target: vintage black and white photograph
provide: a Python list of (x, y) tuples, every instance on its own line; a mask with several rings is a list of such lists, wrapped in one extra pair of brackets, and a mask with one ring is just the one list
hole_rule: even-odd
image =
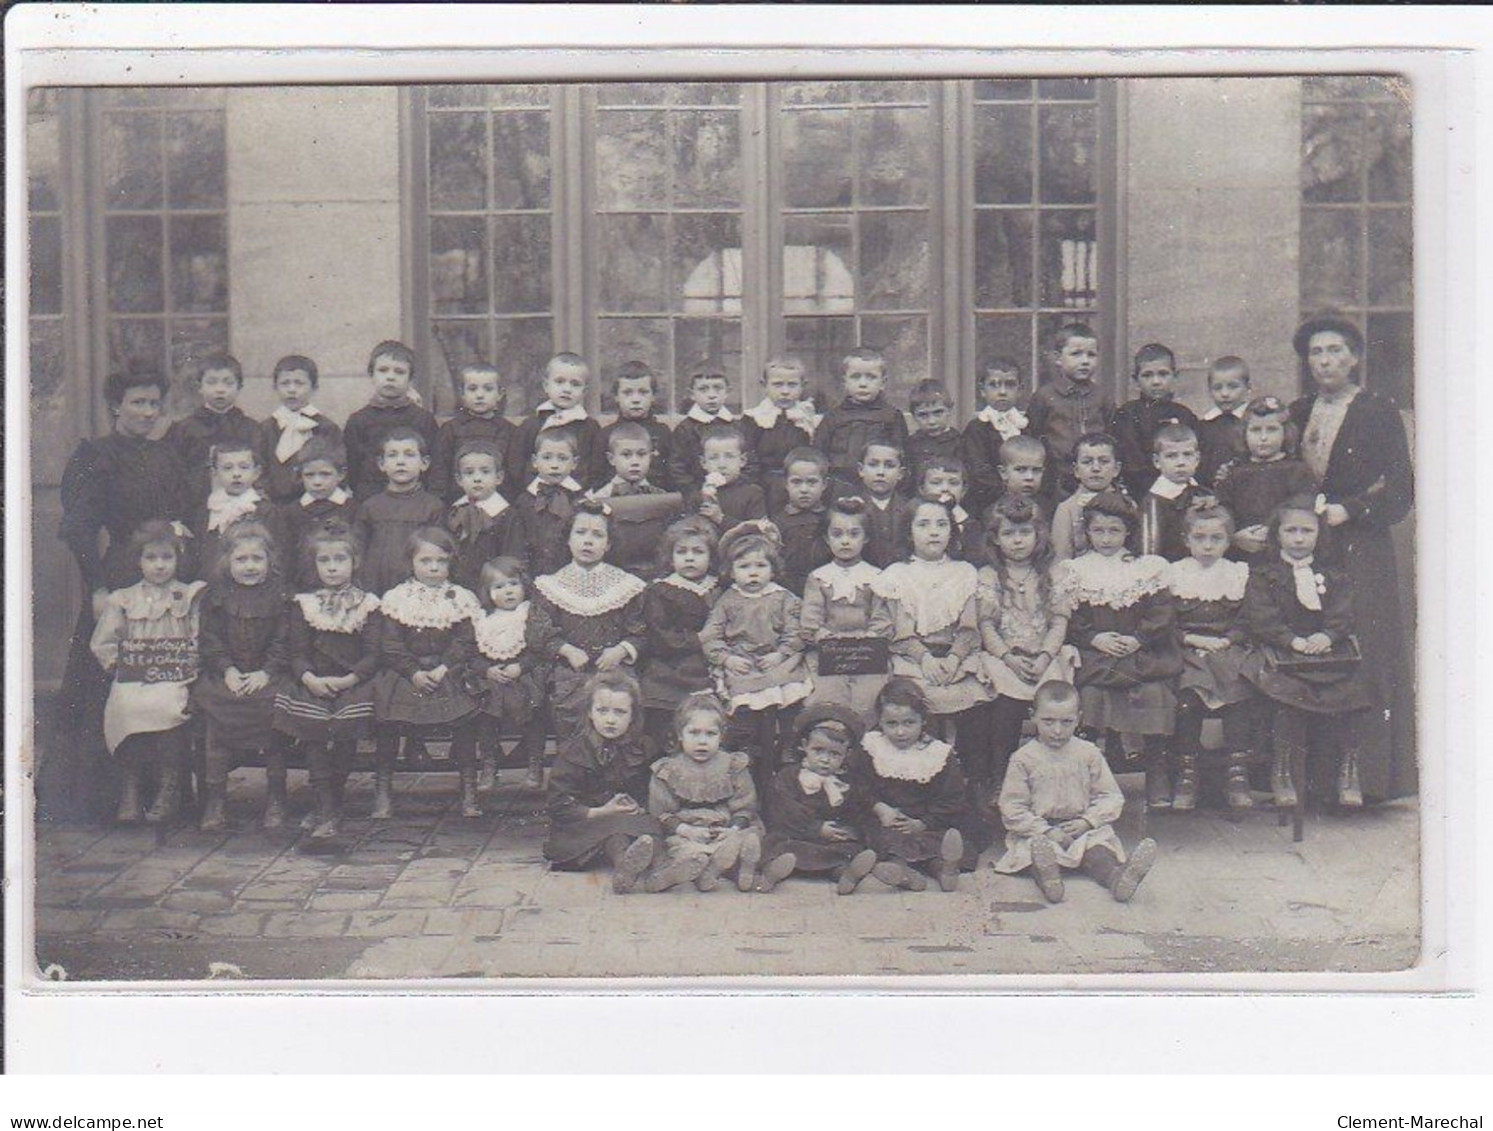
[(786, 78), (378, 85), (32, 86), (25, 91), (32, 598), (33, 957), (38, 978), (127, 984), (672, 977), (1361, 974), (1409, 970), (1423, 949), (1416, 643), (1414, 84), (1400, 74), (809, 76)]

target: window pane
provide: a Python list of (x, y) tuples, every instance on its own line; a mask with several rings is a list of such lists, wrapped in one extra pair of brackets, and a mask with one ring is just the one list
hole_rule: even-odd
[(741, 313), (742, 275), (740, 221), (737, 215), (701, 215), (681, 214), (674, 218), (673, 275), (675, 289), (671, 309), (691, 313)]
[(1028, 105), (1012, 106), (983, 106), (975, 108), (975, 152), (974, 175), (975, 201), (980, 204), (1030, 203), (1032, 197), (1032, 115)]
[(824, 312), (849, 312), (854, 309), (855, 285), (852, 270), (852, 217), (846, 214), (812, 215), (799, 214), (784, 217), (783, 282), (783, 308), (785, 313)]
[(660, 377), (656, 388), (661, 410), (672, 411), (675, 406), (669, 404), (672, 370), (668, 321), (661, 318), (601, 318), (597, 327), (597, 348), (602, 388), (609, 391), (613, 388), (618, 370), (627, 361), (641, 361)]
[(927, 307), (930, 302), (929, 290), (932, 273), (932, 254), (929, 218), (927, 212), (905, 213), (871, 213), (861, 213), (860, 275), (864, 305), (868, 308), (908, 310)]
[(483, 217), (433, 217), (430, 222), (430, 278), (432, 310), (437, 314), (470, 313), (486, 313), (489, 309), (485, 223)]
[(26, 137), (29, 192), (29, 210), (34, 211), (54, 211), (60, 208), (61, 193), (60, 186), (61, 139), (57, 90), (34, 90), (28, 91)]
[(61, 389), (65, 366), (64, 339), (64, 322), (58, 318), (31, 318), (29, 323), (30, 335), (30, 395), (34, 401), (48, 398)]
[(492, 115), (492, 164), (493, 207), (500, 209), (536, 209), (549, 207), (551, 199), (551, 169), (549, 116), (547, 112), (505, 112)]
[(1368, 171), (1368, 197), (1371, 201), (1394, 202), (1408, 202), (1412, 199), (1413, 181), (1411, 120), (1409, 107), (1402, 102), (1394, 102), (1366, 107), (1368, 132), (1375, 142)]
[(705, 105), (739, 105), (741, 88), (739, 83), (710, 82), (706, 83), (684, 83), (672, 84), (675, 92), (673, 104), (682, 106)]
[(665, 207), (668, 203), (669, 160), (665, 116), (663, 111), (619, 112), (596, 115), (596, 181), (598, 206), (603, 209)]
[(1372, 211), (1368, 216), (1368, 301), (1370, 306), (1408, 306), (1412, 304), (1413, 233), (1410, 214), (1408, 210)]
[(493, 310), (498, 313), (543, 313), (549, 311), (551, 304), (551, 228), (549, 215), (514, 215), (491, 217), (493, 268)]
[(994, 211), (981, 210), (975, 213), (974, 274), (975, 282), (975, 303), (978, 308), (1026, 307), (1033, 304), (1032, 272), (1033, 256), (1032, 239), (1033, 213), (1029, 211), (1002, 210)]
[(135, 209), (160, 208), (163, 202), (161, 117), (153, 114), (128, 113), (105, 115), (103, 131), (103, 172), (106, 209)]
[(859, 203), (878, 206), (897, 205), (926, 205), (931, 198), (932, 154), (931, 112), (925, 108), (861, 111)]
[(228, 302), (225, 218), (220, 215), (173, 216), (169, 224), (172, 277), (172, 309), (176, 311), (199, 312), (226, 312)]
[(505, 413), (515, 416), (530, 414), (544, 399), (542, 388), (545, 364), (555, 350), (552, 322), (547, 318), (499, 319), (492, 323), (494, 340), (492, 360), (497, 364), (509, 391), (505, 405)]
[(490, 106), (549, 107), (551, 100), (550, 87), (544, 84), (491, 84), (485, 88)]
[(1413, 315), (1409, 313), (1368, 314), (1367, 320), (1365, 378), (1369, 388), (1392, 398), (1401, 409), (1414, 409)]
[(735, 111), (686, 111), (673, 114), (674, 174), (674, 204), (678, 207), (739, 207), (741, 199), (741, 147), (739, 114)]
[(918, 381), (931, 376), (927, 316), (893, 317), (868, 317), (861, 319), (861, 337), (864, 344), (880, 350), (886, 355), (887, 395), (889, 400), (900, 407), (906, 407), (909, 390)]
[(853, 83), (847, 82), (820, 81), (822, 82), (791, 82), (779, 84), (783, 105), (810, 105), (851, 102), (853, 94)]
[(111, 311), (130, 313), (160, 312), (164, 310), (163, 275), (163, 236), (161, 219), (153, 216), (115, 216), (106, 218), (106, 264), (108, 304)]
[[(489, 322), (485, 319), (437, 320), (432, 325), (432, 334), (431, 385), (438, 408), (445, 402), (455, 403), (458, 376), (463, 365), (480, 361), (499, 365), (500, 374), (507, 379), (507, 374), (493, 356), (490, 337)], [(505, 411), (512, 411), (505, 403)]]
[(683, 318), (675, 321), (675, 350), (674, 367), (677, 403), (682, 403), (688, 392), (688, 378), (690, 374), (703, 371), (722, 372), (728, 377), (730, 389), (727, 405), (739, 410), (741, 386), (741, 324), (739, 319), (709, 319)]
[(185, 395), (172, 406), (175, 412), (190, 411), (196, 407), (196, 396), (194, 386), (197, 367), (200, 360), (214, 353), (226, 351), (229, 345), (226, 319), (179, 319), (172, 319), (170, 368), (173, 384), (173, 397)]
[(667, 247), (667, 217), (656, 214), (623, 215), (601, 215), (596, 218), (599, 239), (597, 263), (601, 309), (610, 312), (661, 312), (668, 309)]
[(1300, 243), (1301, 281), (1301, 305), (1308, 311), (1361, 304), (1359, 245), (1361, 217), (1356, 210), (1324, 210), (1307, 208), (1302, 211)]
[(1030, 100), (1032, 96), (1032, 81), (1028, 79), (985, 79), (975, 81), (974, 96), (977, 101), (1013, 101)]
[(429, 105), (437, 107), (479, 107), (486, 104), (487, 96), (487, 88), (477, 84), (452, 84), (426, 87)]
[(1045, 203), (1090, 203), (1098, 198), (1096, 112), (1089, 107), (1044, 107), (1040, 112), (1040, 178), (1041, 200)]
[(1097, 98), (1098, 80), (1091, 78), (1043, 78), (1038, 81), (1038, 98), (1046, 100), (1083, 100), (1092, 101)]
[(975, 322), (976, 364), (982, 374), (987, 363), (999, 359), (1016, 363), (1028, 390), (1035, 385), (1032, 372), (1032, 343), (1033, 321), (1031, 315), (991, 315), (977, 316)]
[(30, 314), (57, 314), (62, 312), (63, 281), (61, 223), (58, 217), (31, 217), (30, 224)]
[(794, 317), (785, 320), (785, 345), (787, 351), (804, 361), (809, 379), (809, 391), (817, 396), (821, 409), (838, 404), (842, 396), (839, 378), (843, 357), (857, 345), (855, 322), (853, 317)]
[(221, 87), (199, 87), (178, 86), (174, 87), (120, 87), (104, 89), (99, 92), (104, 105), (113, 106), (200, 108), (221, 108), (224, 104), (225, 89)]
[(488, 164), (485, 113), (442, 113), (429, 116), (429, 168), (431, 209), (438, 211), (483, 209), (486, 204), (486, 169)]
[(785, 203), (790, 208), (847, 207), (852, 201), (851, 159), (852, 145), (850, 111), (804, 111), (782, 115), (782, 160)]
[(1362, 106), (1348, 104), (1304, 106), (1302, 112), (1302, 175), (1303, 198), (1306, 203), (1328, 203), (1357, 201), (1362, 199), (1362, 185), (1364, 122)]
[(111, 371), (128, 369), (170, 376), (166, 371), (164, 324), (160, 319), (117, 319), (109, 319), (107, 334), (108, 348), (108, 366)]
[(1044, 211), (1041, 215), (1041, 301), (1044, 306), (1069, 307), (1091, 307), (1096, 299), (1098, 275), (1098, 249), (1095, 214), (1087, 210)]
[(868, 103), (898, 103), (927, 104), (930, 99), (930, 83), (923, 81), (862, 81), (856, 84), (857, 95), (860, 101)]
[(169, 206), (175, 208), (220, 208), (224, 206), (226, 195), (225, 179), (224, 122), (222, 113), (171, 114), (165, 121), (168, 197)]
[(675, 106), (735, 105), (740, 101), (740, 85), (736, 83), (618, 83), (600, 84), (596, 86), (597, 105), (603, 107), (647, 106), (660, 107)]

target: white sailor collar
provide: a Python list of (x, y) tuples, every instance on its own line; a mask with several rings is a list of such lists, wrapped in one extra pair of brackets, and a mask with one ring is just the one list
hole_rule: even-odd
[[(339, 485), (325, 499), (337, 506), (345, 505), (351, 497), (349, 492)], [(309, 507), (319, 500), (308, 492), (303, 492), (299, 500), (299, 505), (304, 508)]]
[[(582, 490), (581, 484), (572, 476), (568, 477), (556, 486), (568, 491), (578, 492)], [(536, 476), (526, 489), (527, 493), (534, 497), (538, 496), (542, 481)]]
[[(1201, 421), (1210, 421), (1219, 419), (1226, 415), (1222, 409), (1215, 405), (1209, 408), (1200, 418)], [(1226, 414), (1236, 419), (1244, 419), (1248, 407), (1247, 403), (1237, 406)]]
[(697, 404), (692, 404), (686, 418), (701, 424), (708, 424), (716, 422), (731, 423), (737, 419), (728, 408), (722, 407), (718, 413), (712, 415), (706, 412)]

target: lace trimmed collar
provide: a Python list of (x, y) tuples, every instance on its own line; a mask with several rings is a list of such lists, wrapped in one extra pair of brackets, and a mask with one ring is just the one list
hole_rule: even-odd
[(779, 408), (768, 396), (751, 409), (744, 411), (742, 415), (750, 418), (763, 430), (771, 430), (784, 415), (793, 423), (811, 435), (821, 418), (815, 413), (813, 401), (800, 401), (786, 410)]
[(492, 609), (475, 620), (475, 636), (478, 649), (485, 658), (498, 662), (515, 660), (525, 648), (526, 632), (532, 603), (526, 600), (511, 610)]
[(1192, 557), (1169, 564), (1167, 571), (1168, 585), (1173, 595), (1180, 599), (1210, 601), (1242, 601), (1248, 580), (1249, 568), (1246, 562), (1220, 560), (1205, 569)]
[(953, 748), (943, 741), (926, 737), (917, 746), (907, 750), (898, 750), (880, 730), (872, 730), (864, 736), (862, 745), (879, 777), (927, 785), (946, 767)]
[(1029, 418), (1017, 407), (1004, 410), (999, 410), (987, 405), (977, 415), (977, 419), (992, 427), (1005, 439), (1009, 439), (1023, 431), (1029, 425)]
[(448, 629), (463, 621), (473, 620), (483, 612), (475, 595), (465, 588), (449, 582), (439, 586), (429, 586), (410, 578), (383, 595), (381, 607), (386, 616), (397, 623), (411, 628)]
[(494, 492), (489, 498), (474, 503), (468, 498), (464, 496), (453, 504), (453, 509), (470, 506), (480, 511), (490, 518), (497, 518), (509, 508), (510, 504), (501, 494)]
[(809, 576), (828, 590), (829, 599), (844, 602), (855, 602), (866, 587), (874, 585), (882, 570), (862, 560), (848, 567), (833, 561), (812, 571)]
[(1168, 564), (1165, 559), (1151, 555), (1137, 557), (1119, 554), (1107, 557), (1091, 550), (1073, 559), (1059, 563), (1054, 575), (1055, 588), (1070, 595), (1080, 603), (1123, 609), (1166, 588), (1166, 573)]
[(697, 404), (692, 404), (686, 418), (701, 424), (709, 424), (717, 421), (727, 423), (731, 423), (737, 419), (728, 408), (723, 407), (715, 414), (709, 414)]
[(159, 586), (143, 581), (111, 594), (111, 599), (129, 620), (152, 621), (168, 616), (178, 619), (186, 618), (192, 611), (193, 604), (207, 585), (204, 581), (183, 582), (175, 580)]
[(214, 488), (207, 499), (208, 520), (207, 527), (209, 531), (224, 531), (236, 521), (252, 513), (261, 501), (262, 497), (256, 489), (252, 487), (237, 496), (230, 495), (221, 488)]
[(913, 614), (917, 635), (924, 636), (936, 633), (957, 623), (977, 590), (978, 572), (971, 563), (952, 560), (946, 556), (936, 561), (913, 560), (895, 563), (885, 569), (873, 583), (873, 589), (879, 596), (896, 601)]
[(735, 778), (748, 770), (750, 760), (746, 754), (720, 751), (709, 762), (697, 763), (680, 752), (657, 762), (652, 766), (655, 778), (667, 786), (682, 801), (696, 805), (721, 804), (729, 800), (735, 792)]
[(554, 573), (535, 579), (535, 588), (559, 609), (577, 616), (598, 616), (621, 609), (646, 589), (646, 584), (634, 575), (616, 566), (604, 562), (588, 569), (571, 562)]
[(675, 571), (662, 579), (660, 583), (669, 585), (694, 594), (703, 598), (708, 598), (716, 591), (718, 583), (716, 579), (709, 576), (699, 581), (694, 581), (684, 577)]
[(314, 592), (297, 594), (294, 598), (306, 622), (312, 629), (345, 634), (355, 634), (361, 632), (370, 614), (380, 609), (380, 600), (374, 595), (350, 585), (335, 590), (321, 589)]
[[(346, 504), (351, 497), (350, 493), (340, 485), (323, 499), (339, 507)], [(299, 500), (299, 505), (303, 508), (307, 508), (322, 500), (304, 491)]]

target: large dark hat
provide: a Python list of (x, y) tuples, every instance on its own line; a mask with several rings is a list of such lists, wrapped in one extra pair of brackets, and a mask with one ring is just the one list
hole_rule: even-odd
[(1363, 357), (1363, 336), (1357, 325), (1343, 316), (1334, 314), (1326, 314), (1306, 320), (1299, 328), (1293, 338), (1293, 347), (1299, 358), (1306, 359), (1311, 339), (1315, 334), (1323, 332), (1335, 332), (1341, 335), (1356, 356)]
[(857, 713), (845, 705), (828, 702), (822, 702), (808, 706), (800, 712), (794, 724), (795, 744), (802, 743), (811, 732), (821, 726), (829, 724), (846, 731), (852, 745), (859, 743), (865, 731), (865, 723)]

